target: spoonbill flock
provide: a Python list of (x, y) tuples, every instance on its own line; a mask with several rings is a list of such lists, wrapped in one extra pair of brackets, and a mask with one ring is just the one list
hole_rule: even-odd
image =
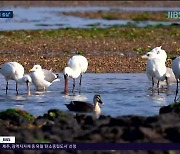
[(167, 54), (162, 48), (161, 50), (161, 46), (153, 49), (149, 52), (142, 56), (142, 58), (147, 58), (146, 73), (148, 77), (152, 82), (152, 92), (153, 90), (155, 81), (157, 83), (158, 93), (159, 95), (159, 85), (160, 81), (166, 81), (167, 89), (169, 89), (169, 84), (171, 83), (175, 83), (176, 81), (177, 85), (176, 88), (176, 92), (174, 100), (175, 103), (177, 100), (178, 88), (178, 84), (180, 77), (180, 57), (177, 57), (174, 61), (173, 59), (172, 65), (172, 69), (167, 67), (166, 67), (165, 63), (167, 58)]
[[(157, 84), (158, 94), (160, 93), (159, 88), (160, 90), (160, 85), (166, 85), (168, 90), (169, 88), (169, 84), (172, 83), (177, 83), (175, 96), (174, 100), (176, 103), (177, 99), (178, 89), (178, 83), (180, 79), (180, 56), (175, 59), (174, 59), (172, 64), (172, 68), (173, 69), (166, 67), (167, 53), (163, 50), (161, 46), (155, 48), (148, 52), (144, 55), (141, 57), (147, 59), (146, 69), (146, 73), (149, 80), (151, 80), (152, 84), (152, 91), (154, 91), (154, 87), (155, 83)], [(50, 70), (42, 69), (43, 68), (39, 65), (34, 65), (30, 70), (31, 74), (24, 74), (24, 67), (20, 64), (16, 62), (7, 62), (0, 66), (0, 73), (4, 76), (7, 83), (6, 84), (6, 93), (7, 95), (8, 87), (8, 81), (13, 79), (16, 83), (16, 92), (18, 95), (18, 84), (21, 84), (26, 83), (27, 87), (27, 92), (29, 96), (30, 93), (30, 83), (32, 82), (34, 85), (36, 90), (44, 90), (48, 87), (55, 82), (60, 80), (57, 75)], [(82, 78), (83, 74), (87, 71), (88, 66), (88, 62), (86, 58), (84, 56), (80, 55), (75, 55), (69, 59), (66, 66), (63, 71), (64, 79), (64, 92), (62, 92), (66, 94), (69, 93), (68, 84), (68, 79), (69, 77), (73, 79), (73, 85), (72, 92), (73, 94), (76, 84), (76, 80), (79, 76), (80, 79), (79, 84), (79, 94), (81, 91)], [(96, 97), (99, 98), (101, 97)]]

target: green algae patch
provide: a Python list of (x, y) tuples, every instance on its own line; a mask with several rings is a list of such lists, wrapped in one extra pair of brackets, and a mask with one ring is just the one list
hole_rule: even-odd
[(167, 106), (176, 107), (180, 107), (180, 102), (178, 102), (174, 103)]
[(160, 114), (169, 113), (178, 113), (179, 115), (180, 111), (180, 102), (176, 102), (178, 103), (174, 103), (167, 106), (161, 107), (159, 112)]
[(28, 120), (32, 120), (36, 118), (35, 117), (27, 112), (23, 110), (19, 109), (7, 109), (7, 110), (0, 112), (0, 118), (5, 120), (10, 119), (14, 117), (18, 117), (16, 118), (20, 117), (24, 118)]
[(149, 12), (135, 11), (117, 11), (113, 10), (115, 11), (107, 11), (109, 12), (103, 11), (85, 12), (63, 12), (64, 15), (69, 16), (73, 16), (85, 18), (96, 19), (116, 20), (126, 20), (143, 21), (151, 20), (156, 21), (169, 21), (170, 19), (168, 17), (168, 12), (166, 11)]
[(46, 139), (44, 139), (36, 138), (35, 140), (34, 138), (34, 143), (50, 143), (50, 140)]
[(63, 112), (57, 109), (51, 109), (51, 111), (50, 109), (46, 115), (45, 113), (43, 117), (47, 118), (51, 120), (53, 120), (59, 117), (61, 119), (66, 119), (67, 117), (67, 120), (70, 115), (65, 113), (66, 112)]

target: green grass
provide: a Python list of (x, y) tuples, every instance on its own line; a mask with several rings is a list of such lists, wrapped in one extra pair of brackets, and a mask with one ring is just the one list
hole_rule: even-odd
[(77, 54), (79, 55), (83, 55), (85, 53), (82, 51), (78, 51)]
[[(143, 28), (133, 27), (135, 26), (123, 27), (115, 27), (103, 29), (103, 28), (80, 29), (75, 29), (69, 28), (65, 29), (53, 30), (41, 30), (29, 31), (31, 30), (26, 31), (0, 32), (0, 36), (3, 37), (7, 37), (13, 39), (27, 40), (43, 38), (61, 38), (65, 37), (78, 38), (107, 38), (105, 37), (112, 38), (123, 38), (130, 39), (137, 38), (150, 39), (149, 34), (153, 37), (157, 37), (158, 30), (163, 31), (163, 28), (166, 33), (168, 33), (165, 35), (168, 35), (178, 37), (180, 36), (180, 31), (178, 30), (180, 29), (175, 26), (166, 27), (162, 27), (162, 25), (159, 25), (155, 27), (152, 26)], [(152, 31), (156, 31), (157, 33), (153, 35)], [(162, 32), (161, 35), (163, 34)]]
[(114, 14), (103, 14), (101, 18), (103, 19), (110, 20), (115, 20), (119, 18), (116, 17), (112, 15)]
[[(2, 47), (8, 45), (14, 46), (19, 43), (23, 44), (28, 45), (32, 44), (32, 42), (39, 42), (47, 40), (51, 41), (54, 40), (53, 43), (62, 39), (65, 40), (72, 39), (77, 40), (89, 40), (93, 41), (100, 40), (98, 41), (107, 40), (116, 40), (121, 39), (131, 44), (133, 42), (137, 42), (137, 46), (133, 46), (131, 50), (132, 50), (139, 53), (144, 53), (148, 51), (146, 46), (142, 46), (142, 41), (147, 42), (149, 42), (149, 45), (154, 44), (158, 44), (156, 45), (162, 44), (162, 41), (167, 42), (171, 46), (175, 43), (177, 44), (180, 36), (180, 32), (179, 27), (175, 26), (166, 26), (160, 25), (144, 27), (140, 28), (130, 24), (131, 25), (123, 26), (116, 26), (109, 28), (96, 28), (96, 27), (89, 29), (67, 28), (63, 29), (51, 30), (32, 30), (22, 31), (24, 30), (18, 31), (10, 31), (0, 32), (0, 44)], [(180, 48), (176, 48), (178, 49), (173, 49), (173, 51), (170, 51), (169, 54), (173, 55), (174, 52), (176, 54), (180, 52)], [(83, 49), (79, 49), (78, 54), (85, 55), (86, 53), (87, 52)], [(71, 53), (71, 49), (65, 49), (63, 53), (67, 54)], [(138, 41), (140, 44), (140, 46), (138, 46)]]
[(150, 16), (151, 15), (147, 12), (140, 14), (135, 14), (131, 16), (131, 19), (137, 21), (141, 21), (148, 20)]

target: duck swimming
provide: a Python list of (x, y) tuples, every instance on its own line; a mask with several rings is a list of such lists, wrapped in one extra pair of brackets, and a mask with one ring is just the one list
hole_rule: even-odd
[(102, 105), (104, 105), (104, 102), (102, 102), (101, 97), (100, 95), (95, 95), (93, 99), (94, 105), (87, 102), (79, 101), (71, 101), (71, 103), (69, 104), (65, 104), (70, 111), (83, 112), (93, 112), (100, 113), (101, 111), (100, 106), (99, 108), (99, 103)]

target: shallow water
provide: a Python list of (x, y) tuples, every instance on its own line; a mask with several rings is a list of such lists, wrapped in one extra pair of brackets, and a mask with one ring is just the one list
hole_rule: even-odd
[(142, 27), (152, 25), (156, 25), (160, 24), (165, 25), (170, 25), (174, 23), (180, 24), (180, 21), (147, 21), (143, 21), (121, 20), (113, 20), (97, 19), (93, 19), (83, 18), (71, 16), (62, 15), (61, 13), (63, 12), (88, 11), (109, 11), (113, 10), (120, 11), (171, 11), (180, 10), (179, 6), (174, 8), (162, 7), (31, 7), (27, 8), (19, 7), (8, 7), (6, 8), (0, 7), (0, 10), (12, 10), (14, 13), (14, 18), (10, 19), (0, 19), (0, 29), (1, 31), (8, 30), (26, 30), (47, 29), (69, 28), (90, 28), (95, 26), (98, 27), (105, 28), (113, 26), (132, 24), (137, 25), (135, 26)]
[[(171, 91), (167, 94), (165, 91), (160, 93), (160, 96), (156, 93), (152, 94), (151, 90), (148, 90), (151, 85), (150, 81), (147, 80), (146, 74), (142, 73), (118, 73), (120, 74), (113, 73), (97, 74), (87, 73), (83, 76), (82, 87), (82, 91), (80, 96), (78, 90), (78, 81), (80, 80), (76, 81), (77, 85), (75, 94), (73, 96), (71, 93), (68, 95), (60, 94), (63, 90), (64, 86), (64, 79), (62, 78), (63, 74), (60, 74), (61, 80), (60, 82), (53, 83), (46, 92), (35, 92), (34, 88), (35, 87), (31, 86), (31, 96), (26, 96), (26, 85), (19, 85), (19, 94), (17, 97), (15, 90), (15, 85), (14, 81), (10, 81), (8, 95), (5, 94), (5, 82), (4, 78), (1, 74), (0, 77), (1, 86), (0, 93), (0, 110), (4, 110), (10, 108), (19, 108), (27, 111), (34, 115), (43, 115), (47, 111), (54, 108), (69, 112), (64, 104), (68, 103), (72, 100), (84, 100), (92, 103), (92, 101), (94, 94), (100, 94), (105, 104), (102, 108), (102, 114), (114, 116), (127, 115), (141, 115), (146, 116), (157, 115), (161, 106), (167, 105), (172, 103), (174, 97), (175, 85), (171, 85)], [(72, 81), (73, 80), (69, 79), (69, 88), (72, 89)]]

